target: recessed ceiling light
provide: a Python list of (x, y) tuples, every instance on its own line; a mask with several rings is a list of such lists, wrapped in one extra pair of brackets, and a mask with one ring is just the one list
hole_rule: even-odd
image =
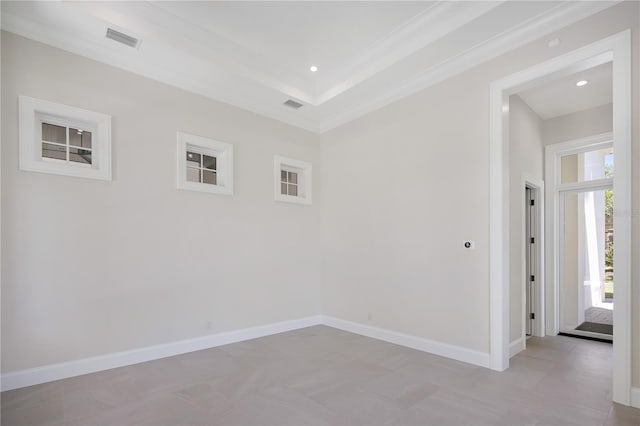
[(586, 80), (581, 80), (576, 83), (576, 86), (580, 87), (584, 86), (588, 84), (588, 81)]
[(318, 67), (314, 65), (313, 64), (310, 68), (309, 67), (310, 71), (315, 73), (316, 72), (318, 71)]
[(560, 45), (560, 39), (558, 38), (557, 38), (550, 40), (548, 43), (548, 47), (550, 48), (554, 48)]

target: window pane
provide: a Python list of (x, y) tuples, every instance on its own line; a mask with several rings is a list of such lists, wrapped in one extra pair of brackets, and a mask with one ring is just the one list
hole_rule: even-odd
[(614, 157), (612, 148), (607, 148), (576, 154), (566, 155), (561, 157), (561, 183), (574, 183), (595, 180), (613, 176), (614, 166)]
[(612, 151), (610, 154), (605, 154), (604, 159), (605, 177), (613, 177), (614, 175), (614, 155)]
[(297, 184), (298, 182), (297, 178), (298, 174), (299, 173), (293, 172), (288, 172), (289, 183), (292, 183)]
[(203, 170), (203, 181), (204, 183), (216, 185), (217, 183), (217, 176), (216, 172), (205, 170)]
[(215, 170), (217, 169), (216, 164), (216, 157), (209, 156), (207, 155), (203, 155), (203, 167), (208, 169)]
[(66, 160), (66, 147), (64, 146), (55, 145), (51, 144), (43, 143), (42, 146), (42, 158), (49, 158), (62, 160)]
[(187, 151), (186, 159), (188, 167), (189, 166), (196, 167), (200, 167), (201, 165), (201, 155), (193, 152)]
[(299, 195), (298, 194), (298, 189), (297, 185), (291, 184), (289, 184), (288, 187), (288, 195), (295, 196)]
[(64, 144), (66, 144), (66, 128), (61, 126), (54, 125), (46, 123), (42, 123), (42, 139), (46, 141), (54, 142)]
[(69, 144), (74, 146), (91, 149), (92, 147), (92, 136), (91, 132), (77, 129), (73, 128), (69, 128)]
[(200, 169), (197, 169), (188, 167), (187, 170), (187, 181), (190, 182), (201, 182), (200, 177)]
[(287, 184), (285, 183), (281, 183), (281, 194), (283, 195), (287, 195)]
[[(281, 182), (287, 182), (287, 172), (283, 170), (281, 170)], [(286, 191), (282, 193), (285, 194), (286, 194)]]
[(83, 149), (70, 147), (69, 150), (69, 161), (85, 164), (92, 164), (92, 154), (90, 150)]

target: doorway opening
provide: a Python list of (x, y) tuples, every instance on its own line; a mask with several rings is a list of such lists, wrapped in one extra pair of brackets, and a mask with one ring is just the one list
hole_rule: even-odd
[(614, 160), (612, 141), (607, 141), (594, 144), (575, 141), (573, 150), (561, 152), (550, 149), (549, 154), (558, 157), (560, 180), (556, 182), (559, 243), (556, 254), (558, 269), (560, 333), (609, 340), (613, 339), (614, 292), (614, 218), (613, 214), (614, 198), (613, 184)]
[[(490, 89), (490, 198), (489, 206), (490, 224), (489, 278), (490, 282), (490, 368), (500, 371), (509, 368), (510, 336), (510, 267), (514, 260), (509, 250), (510, 205), (509, 186), (509, 96), (536, 86), (610, 62), (612, 66), (612, 132), (611, 137), (617, 158), (613, 187), (615, 192), (615, 234), (614, 238), (615, 288), (614, 337), (612, 369), (613, 373), (612, 400), (623, 405), (631, 404), (631, 213), (632, 209), (631, 198), (631, 32), (626, 30), (524, 70), (492, 82)], [(549, 187), (550, 180), (545, 177), (546, 188), (545, 197), (545, 249), (545, 334), (557, 335), (559, 331), (559, 266), (556, 260), (559, 235), (557, 211), (558, 193)], [(558, 165), (545, 161), (545, 173)]]

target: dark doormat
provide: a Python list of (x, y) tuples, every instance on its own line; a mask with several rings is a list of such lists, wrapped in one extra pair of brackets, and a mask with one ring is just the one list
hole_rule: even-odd
[(608, 324), (604, 324), (589, 322), (584, 322), (577, 327), (576, 326), (576, 330), (586, 331), (591, 332), (603, 334), (613, 335), (613, 325)]

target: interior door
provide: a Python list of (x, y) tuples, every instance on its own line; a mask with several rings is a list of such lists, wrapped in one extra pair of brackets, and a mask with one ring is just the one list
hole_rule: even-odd
[(535, 272), (536, 270), (536, 246), (537, 242), (536, 229), (536, 224), (537, 220), (536, 213), (536, 209), (535, 190), (529, 187), (525, 187), (525, 245), (525, 280), (526, 284), (525, 293), (525, 311), (526, 336), (533, 335), (533, 323), (535, 318), (534, 305), (534, 299), (536, 280)]

